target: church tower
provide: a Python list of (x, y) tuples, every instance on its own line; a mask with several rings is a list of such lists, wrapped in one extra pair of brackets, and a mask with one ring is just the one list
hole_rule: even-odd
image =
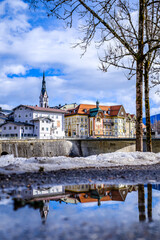
[(46, 89), (46, 87), (45, 74), (43, 71), (43, 74), (42, 87), (39, 99), (39, 105), (40, 107), (47, 108), (48, 106), (48, 95)]

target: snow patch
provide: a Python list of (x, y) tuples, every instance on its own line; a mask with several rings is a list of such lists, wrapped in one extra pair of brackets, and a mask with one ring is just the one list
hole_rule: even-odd
[(110, 153), (88, 156), (89, 157), (77, 157), (73, 158), (61, 156), (57, 157), (33, 157), (28, 159), (26, 158), (16, 158), (12, 155), (6, 155), (0, 157), (0, 173), (17, 173), (30, 172), (39, 171), (40, 168), (42, 168), (46, 171), (50, 171), (64, 169), (75, 169), (91, 167), (93, 168), (106, 167), (120, 166), (129, 165), (149, 165), (153, 164), (160, 163), (160, 153), (140, 152), (132, 152), (128, 153), (120, 152), (116, 152)]

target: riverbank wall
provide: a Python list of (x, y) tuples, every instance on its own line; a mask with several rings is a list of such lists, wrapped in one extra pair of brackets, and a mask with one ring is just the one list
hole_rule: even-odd
[[(64, 156), (69, 156), (73, 157), (78, 156), (78, 157), (82, 156), (84, 157), (92, 155), (104, 153), (119, 152), (133, 152), (136, 150), (135, 143), (135, 139), (67, 139), (45, 140), (40, 140), (34, 139), (36, 140), (0, 140), (0, 155), (8, 154), (12, 154), (16, 157), (23, 157), (27, 158), (34, 157), (41, 157)], [(160, 139), (154, 139), (153, 142), (153, 152), (160, 152)], [(144, 139), (144, 151), (146, 150), (145, 141)]]

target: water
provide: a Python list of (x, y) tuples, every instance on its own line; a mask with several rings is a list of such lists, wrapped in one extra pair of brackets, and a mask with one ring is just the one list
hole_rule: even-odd
[(65, 186), (59, 185), (47, 186), (49, 187), (40, 186), (36, 188), (31, 187), (14, 189), (3, 189), (0, 194), (0, 239), (48, 239), (60, 240), (67, 239), (136, 239), (140, 240), (145, 239), (160, 239), (160, 234), (159, 230), (160, 224), (160, 185), (156, 184), (152, 185), (151, 184), (145, 185), (112, 185), (100, 183), (94, 183), (90, 184), (72, 185)]

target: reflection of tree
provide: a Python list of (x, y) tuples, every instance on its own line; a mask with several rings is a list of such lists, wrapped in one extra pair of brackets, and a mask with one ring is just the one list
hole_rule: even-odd
[(147, 185), (148, 193), (148, 201), (147, 205), (148, 209), (148, 219), (150, 223), (152, 220), (152, 185), (150, 184)]
[(145, 221), (146, 218), (145, 213), (145, 197), (144, 190), (144, 186), (143, 184), (139, 184), (138, 187), (138, 201), (139, 215), (139, 221)]

